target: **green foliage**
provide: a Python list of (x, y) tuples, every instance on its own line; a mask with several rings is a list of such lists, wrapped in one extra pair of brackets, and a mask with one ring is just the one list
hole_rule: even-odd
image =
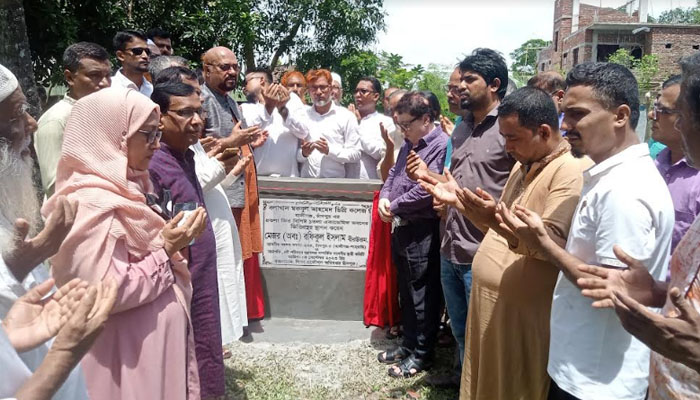
[(420, 90), (427, 90), (432, 92), (436, 95), (440, 102), (441, 108), (441, 114), (446, 116), (451, 119), (454, 120), (456, 116), (449, 111), (449, 106), (447, 100), (446, 86), (449, 80), (449, 76), (451, 72), (446, 72), (434, 64), (430, 64), (427, 69), (422, 75), (417, 84), (417, 88)]
[(396, 87), (408, 90), (413, 90), (421, 79), (421, 75), (425, 72), (421, 65), (412, 66), (404, 63), (402, 56), (392, 53), (383, 52), (380, 53), (377, 77), (388, 87)]
[(637, 59), (632, 56), (629, 50), (621, 48), (609, 56), (608, 62), (619, 64), (629, 68), (633, 73), (637, 79), (639, 87), (640, 98), (643, 98), (646, 93), (654, 88), (654, 79), (659, 71), (659, 62), (657, 54), (650, 54), (644, 55), (641, 59)]
[(171, 32), (176, 53), (194, 61), (207, 49), (215, 45), (231, 47), (247, 67), (279, 65), (283, 60), (299, 65), (302, 70), (320, 66), (340, 69), (340, 60), (354, 55), (373, 42), (378, 32), (385, 29), (383, 0), (209, 0), (200, 2), (183, 0), (25, 0), (26, 20), (37, 80), (45, 84), (63, 82), (60, 61), (63, 50), (69, 45), (78, 41), (91, 41), (102, 45), (112, 52), (111, 39), (117, 31), (129, 28), (145, 30), (158, 26)]
[(537, 73), (537, 53), (542, 49), (550, 45), (552, 41), (548, 41), (540, 39), (530, 39), (524, 43), (518, 48), (511, 52), (510, 56), (513, 61), (510, 67), (510, 70), (515, 80), (522, 83), (526, 81)]
[(656, 22), (664, 24), (696, 24), (700, 23), (700, 10), (698, 7), (686, 8), (682, 8), (678, 7), (671, 10), (667, 10), (661, 13), (657, 21)]

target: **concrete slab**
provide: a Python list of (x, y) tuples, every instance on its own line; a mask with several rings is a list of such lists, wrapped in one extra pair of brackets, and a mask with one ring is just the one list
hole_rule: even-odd
[(356, 340), (369, 340), (373, 342), (380, 341), (384, 336), (384, 330), (374, 327), (367, 328), (359, 321), (315, 320), (283, 318), (273, 318), (260, 321), (251, 322), (249, 326), (249, 334), (240, 340), (249, 343), (290, 343), (295, 342), (299, 343), (322, 344), (345, 343)]
[(365, 269), (324, 269), (299, 267), (295, 268), (285, 267), (264, 266), (261, 268), (266, 307), (266, 317), (279, 318), (291, 318), (315, 320), (331, 320), (354, 321), (358, 326), (362, 326), (363, 312), (364, 281)]

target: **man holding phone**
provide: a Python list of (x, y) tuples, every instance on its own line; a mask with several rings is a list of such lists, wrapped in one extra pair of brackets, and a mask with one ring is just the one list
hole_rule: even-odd
[[(150, 99), (160, 106), (161, 116), (158, 128), (162, 133), (160, 149), (154, 153), (149, 169), (150, 177), (154, 187), (154, 192), (162, 198), (168, 190), (172, 199), (163, 205), (172, 216), (179, 211), (191, 211), (199, 207), (205, 207), (204, 193), (196, 175), (194, 153), (189, 147), (198, 142), (204, 123), (204, 113), (199, 96), (193, 86), (180, 82), (157, 84)], [(223, 359), (217, 271), (217, 251), (214, 232), (208, 217), (206, 227), (201, 235), (187, 249), (188, 266), (191, 275), (192, 287), (191, 315), (202, 398), (216, 397), (225, 395), (225, 380)]]

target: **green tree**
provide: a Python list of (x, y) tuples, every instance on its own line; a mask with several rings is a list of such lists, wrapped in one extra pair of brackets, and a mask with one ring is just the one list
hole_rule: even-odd
[(434, 64), (429, 64), (427, 70), (422, 75), (417, 84), (417, 88), (420, 90), (427, 90), (433, 92), (437, 97), (440, 102), (441, 108), (441, 114), (446, 116), (454, 121), (455, 115), (449, 111), (449, 106), (447, 100), (446, 86), (449, 80), (449, 76), (451, 72), (446, 72), (445, 68)]
[(640, 60), (633, 57), (628, 49), (621, 48), (608, 57), (608, 62), (619, 64), (629, 68), (635, 76), (638, 82), (640, 98), (642, 101), (646, 93), (654, 89), (655, 83), (655, 79), (659, 71), (659, 65), (658, 56), (654, 54), (650, 54), (644, 55)]
[(537, 69), (536, 65), (537, 61), (537, 53), (542, 49), (550, 45), (552, 41), (548, 41), (540, 39), (530, 39), (524, 43), (519, 47), (509, 54), (513, 61), (510, 68), (512, 74), (515, 80), (522, 82), (526, 81), (536, 73)]
[(200, 2), (181, 0), (61, 0), (25, 0), (27, 26), (37, 78), (43, 83), (61, 82), (60, 59), (63, 50), (70, 44), (82, 40), (93, 41), (113, 51), (110, 40), (118, 30), (130, 28), (145, 30), (158, 26), (173, 33), (176, 53), (194, 61), (198, 60), (202, 52), (215, 45), (229, 46), (237, 53), (247, 68), (258, 66), (276, 66), (284, 60), (299, 65), (301, 69), (320, 67), (340, 68), (340, 60), (359, 51), (374, 42), (377, 33), (385, 28), (384, 19), (383, 0), (211, 0)]
[(419, 65), (414, 66), (404, 63), (402, 56), (393, 53), (389, 53), (382, 51), (379, 57), (379, 63), (377, 75), (380, 80), (388, 87), (396, 87), (411, 90), (415, 89), (418, 82), (424, 72), (423, 66)]
[(686, 8), (681, 8), (679, 7), (674, 9), (663, 11), (659, 16), (656, 22), (664, 24), (696, 24), (700, 23), (700, 11), (698, 7)]

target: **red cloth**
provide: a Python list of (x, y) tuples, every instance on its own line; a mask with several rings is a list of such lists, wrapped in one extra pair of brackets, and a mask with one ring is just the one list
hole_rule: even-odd
[(247, 316), (249, 320), (263, 319), (265, 315), (265, 308), (262, 284), (262, 280), (259, 262), (259, 258), (258, 253), (253, 253), (253, 256), (243, 261), (246, 296)]
[(391, 224), (383, 222), (380, 218), (377, 210), (379, 197), (378, 190), (374, 195), (372, 214), (372, 222), (369, 240), (369, 247), (366, 270), (364, 301), (364, 325), (382, 327), (399, 325), (399, 313), (397, 279), (391, 256)]

